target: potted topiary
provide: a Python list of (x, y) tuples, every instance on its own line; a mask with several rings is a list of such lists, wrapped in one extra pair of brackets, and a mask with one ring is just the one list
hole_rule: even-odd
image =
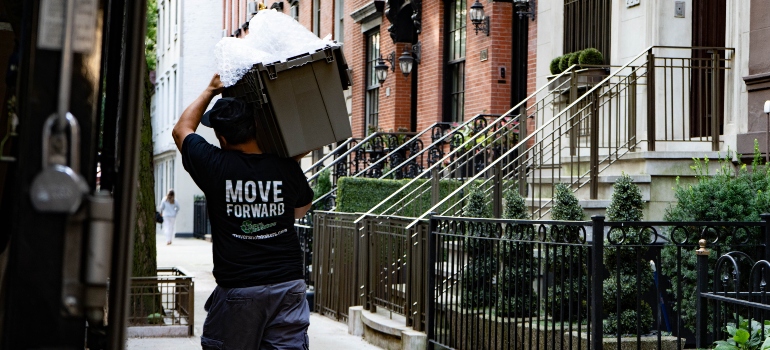
[[(563, 90), (569, 88), (564, 83), (570, 78), (567, 74), (556, 81), (552, 81), (560, 74), (565, 70), (561, 66), (561, 62), (566, 55), (564, 56), (558, 56), (550, 61), (549, 68), (551, 75), (547, 77), (548, 81), (549, 81), (548, 90), (552, 91), (555, 89)], [(569, 67), (567, 66), (565, 69)]]
[(589, 88), (594, 85), (601, 82), (609, 73), (609, 68), (599, 67), (598, 66), (604, 65), (604, 58), (601, 52), (594, 48), (588, 48), (577, 53), (576, 61), (580, 66), (580, 70), (578, 76), (578, 86)]

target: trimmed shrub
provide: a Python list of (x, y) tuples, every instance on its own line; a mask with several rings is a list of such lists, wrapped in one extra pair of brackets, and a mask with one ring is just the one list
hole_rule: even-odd
[(562, 71), (560, 67), (560, 62), (562, 58), (562, 56), (561, 56), (554, 58), (550, 63), (549, 68), (552, 75), (556, 75), (561, 73)]
[(567, 70), (570, 66), (569, 61), (570, 63), (571, 58), (574, 53), (568, 53), (570, 54), (566, 54), (561, 57), (559, 65), (559, 69), (563, 72)]
[[(653, 285), (653, 275), (649, 264), (643, 259), (636, 261), (637, 253), (642, 257), (648, 248), (636, 247), (622, 247), (622, 245), (637, 245), (649, 242), (649, 232), (645, 230), (638, 230), (634, 228), (621, 228), (613, 230), (610, 234), (610, 242), (605, 244), (604, 255), (604, 263), (609, 272), (609, 276), (603, 283), (604, 309), (607, 314), (604, 324), (604, 334), (647, 334), (652, 326), (653, 317), (652, 310), (649, 304), (642, 301), (638, 314), (636, 308), (636, 301), (639, 287), (646, 291)], [(613, 192), (610, 205), (607, 209), (607, 221), (641, 221), (643, 217), (642, 207), (643, 203), (640, 189), (627, 174), (623, 174), (613, 186)], [(624, 310), (620, 314), (620, 324), (618, 320), (617, 309)], [(637, 317), (640, 321), (640, 329), (637, 329)], [(637, 272), (641, 278), (637, 285)], [(618, 278), (620, 282), (620, 291), (617, 286)], [(636, 270), (637, 265), (641, 267), (640, 271)]]
[[(331, 173), (328, 168), (321, 171), (319, 175), (313, 188), (314, 193), (313, 200), (314, 201), (320, 197), (330, 192), (332, 188), (331, 179), (330, 175)], [(323, 201), (316, 205), (313, 209), (322, 210), (326, 210), (330, 209), (327, 202)]]
[[(686, 186), (678, 185), (675, 189), (676, 204), (668, 208), (665, 215), (666, 221), (759, 221), (759, 213), (770, 212), (770, 207), (767, 195), (770, 191), (770, 166), (761, 164), (761, 154), (755, 139), (754, 159), (751, 166), (751, 172), (744, 163), (735, 171), (728, 155), (720, 161), (721, 167), (714, 176), (708, 173), (708, 159), (694, 159), (695, 165), (691, 168), (696, 172), (697, 183)], [(682, 304), (673, 306), (680, 314), (685, 326), (694, 331), (696, 318), (695, 309), (697, 297), (695, 292), (696, 278), (696, 254), (684, 254), (677, 256), (679, 246), (671, 244), (665, 246), (662, 251), (661, 269), (664, 275), (669, 276), (672, 284), (669, 291), (676, 301), (678, 287), (682, 289)], [(742, 235), (724, 235), (723, 247), (751, 254), (751, 247), (760, 244), (761, 234), (756, 230), (751, 230), (749, 238)], [(691, 237), (681, 248), (685, 251), (696, 250), (698, 232), (689, 232)], [(718, 249), (712, 249), (709, 257), (710, 277), (714, 276), (713, 269)], [(677, 276), (677, 264), (681, 264), (682, 277)]]
[[(341, 212), (361, 213), (367, 212), (393, 193), (409, 183), (409, 179), (396, 180), (346, 177), (342, 177), (338, 182), (337, 193), (337, 206), (336, 211)], [(398, 202), (402, 198), (407, 195), (415, 199), (407, 203), (399, 203), (399, 215), (408, 216), (415, 216), (420, 215), (431, 208), (429, 195), (417, 196), (408, 192), (430, 180), (417, 179), (406, 191), (402, 191), (381, 209), (383, 210)], [(444, 198), (463, 184), (458, 180), (440, 180), (439, 185), (440, 197)], [(457, 195), (454, 201), (448, 201), (450, 206), (461, 200), (462, 195)], [(446, 208), (442, 207), (438, 211), (442, 211)]]
[[(463, 307), (476, 308), (490, 306), (495, 299), (494, 289), (490, 287), (493, 279), (497, 272), (497, 263), (493, 257), (493, 241), (469, 238), (465, 238), (465, 251), (469, 259), (464, 271), (462, 283), (463, 287), (462, 302)], [(491, 217), (491, 211), (487, 203), (482, 188), (473, 185), (469, 191), (466, 205), (463, 210), (463, 217), (487, 218)], [(470, 223), (466, 228), (465, 235), (471, 237), (491, 237), (491, 227), (481, 223)]]
[(579, 59), (580, 52), (573, 52), (575, 53), (571, 53), (570, 56), (568, 63), (569, 66), (576, 65), (577, 65), (579, 69), (579, 62), (578, 57)]
[(584, 220), (585, 216), (583, 208), (579, 205), (579, 201), (570, 188), (570, 187), (562, 183), (557, 183), (554, 188), (554, 195), (555, 193), (554, 203), (552, 207), (551, 216), (553, 220), (560, 220), (579, 221)]
[(589, 48), (584, 50), (579, 53), (578, 61), (580, 65), (600, 65), (604, 64), (604, 58), (601, 52), (594, 48)]
[[(528, 288), (524, 286), (532, 286), (539, 273), (539, 266), (533, 255), (534, 244), (522, 241), (534, 241), (534, 232), (526, 230), (526, 226), (516, 226), (507, 230), (499, 247), (500, 260), (502, 267), (497, 276), (498, 289), (497, 314), (506, 317), (527, 317), (537, 315), (537, 294), (533, 288)], [(526, 219), (530, 217), (524, 200), (517, 191), (506, 190), (504, 194), (504, 208), (503, 219)]]
[[(561, 245), (547, 245), (546, 259), (549, 271), (553, 278), (552, 285), (547, 288), (547, 298), (551, 306), (546, 308), (546, 312), (557, 321), (575, 321), (587, 317), (587, 303), (586, 299), (587, 291), (587, 272), (584, 262), (579, 260), (580, 256), (587, 257), (587, 250), (583, 247), (568, 247)], [(585, 216), (583, 208), (579, 204), (578, 200), (568, 185), (559, 182), (554, 188), (553, 206), (551, 210), (551, 216), (553, 220), (581, 221)], [(549, 232), (551, 241), (577, 243), (579, 232), (577, 226), (551, 226)], [(583, 277), (578, 280), (574, 278), (579, 275)], [(572, 314), (565, 310), (573, 310)], [(570, 313), (572, 318), (568, 319)]]

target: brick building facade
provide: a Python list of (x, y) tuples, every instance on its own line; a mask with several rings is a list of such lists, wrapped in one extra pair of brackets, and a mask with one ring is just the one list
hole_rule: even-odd
[[(536, 22), (525, 17), (521, 20), (511, 2), (483, 1), (485, 14), (490, 17), (490, 34), (475, 32), (469, 16), (472, 0), (443, 1), (301, 0), (291, 2), (266, 0), (265, 5), (290, 15), (291, 6), (296, 6), (297, 20), (320, 37), (330, 35), (336, 40), (344, 43), (344, 51), (354, 81), (350, 90), (349, 109), (354, 137), (364, 137), (368, 130), (398, 131), (402, 130), (421, 131), (437, 121), (458, 122), (477, 114), (502, 114), (535, 89), (535, 67), (537, 47)], [(420, 60), (407, 77), (403, 75), (397, 59), (407, 50), (414, 58), (413, 45), (420, 43)], [(396, 58), (386, 64), (396, 69), (388, 70), (388, 78), (381, 84), (374, 77), (374, 66), (379, 56)], [(523, 34), (525, 39), (516, 41), (514, 36)], [(230, 30), (229, 22), (225, 19), (225, 31)], [(514, 84), (525, 87), (516, 90)], [(414, 14), (419, 24), (412, 18)], [(389, 28), (393, 29), (394, 39)]]

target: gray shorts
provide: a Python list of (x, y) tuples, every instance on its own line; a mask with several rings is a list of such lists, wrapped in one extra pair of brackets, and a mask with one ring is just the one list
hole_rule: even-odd
[(282, 283), (244, 288), (224, 288), (217, 286), (203, 307), (208, 313), (203, 328), (201, 343), (203, 349), (260, 349), (301, 349), (305, 350), (309, 348), (307, 332), (309, 324), (309, 308), (305, 297), (306, 285), (302, 279)]

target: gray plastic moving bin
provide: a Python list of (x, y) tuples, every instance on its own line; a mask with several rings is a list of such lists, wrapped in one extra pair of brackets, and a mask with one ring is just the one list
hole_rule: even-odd
[(328, 47), (316, 52), (292, 58), (284, 62), (266, 64), (258, 63), (234, 85), (225, 89), (222, 96), (240, 98), (252, 104), (257, 128), (257, 142), (264, 153), (276, 154), (282, 157), (292, 157), (340, 141), (348, 139), (352, 134), (343, 93), (350, 85), (346, 63), (340, 47)]

